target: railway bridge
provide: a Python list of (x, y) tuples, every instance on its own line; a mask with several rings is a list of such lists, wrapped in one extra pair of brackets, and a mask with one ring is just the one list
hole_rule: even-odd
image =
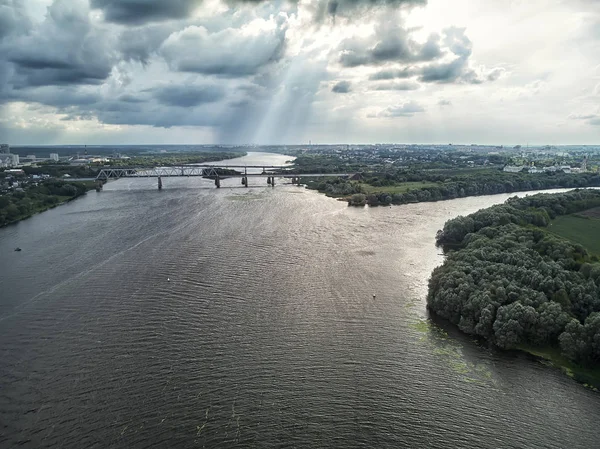
[(347, 178), (354, 175), (347, 173), (298, 173), (290, 171), (290, 166), (244, 165), (200, 165), (185, 165), (165, 167), (105, 167), (100, 170), (96, 178), (101, 189), (102, 183), (112, 179), (129, 178), (158, 178), (158, 188), (162, 189), (162, 177), (201, 177), (214, 179), (216, 188), (221, 188), (221, 180), (229, 178), (241, 178), (241, 184), (248, 188), (250, 178), (258, 177), (267, 179), (267, 185), (275, 186), (275, 178), (287, 178), (300, 185), (300, 178), (315, 177), (336, 177)]

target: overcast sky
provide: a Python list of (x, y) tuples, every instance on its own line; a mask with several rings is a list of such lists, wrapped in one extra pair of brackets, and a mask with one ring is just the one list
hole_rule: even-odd
[(0, 141), (14, 144), (164, 144), (243, 143), (247, 144), (366, 143), (596, 144), (600, 143), (600, 0), (315, 0), (266, 1), (254, 0), (0, 0)]

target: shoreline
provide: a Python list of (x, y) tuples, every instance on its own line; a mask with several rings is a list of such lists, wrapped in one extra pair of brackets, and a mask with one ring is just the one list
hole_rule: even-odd
[(28, 219), (34, 216), (55, 208), (75, 200), (86, 195), (88, 191), (92, 190), (96, 188), (87, 182), (79, 182), (86, 187), (86, 191), (81, 194), (71, 197), (63, 197), (56, 195), (54, 195), (55, 198), (59, 198), (58, 202), (53, 204), (47, 204), (41, 207), (35, 208), (37, 209), (26, 215), (21, 216), (16, 219), (6, 223), (0, 225), (0, 229), (1, 228), (7, 227)]
[(600, 390), (600, 368), (588, 368), (574, 364), (561, 355), (558, 349), (553, 347), (543, 348), (537, 348), (523, 345), (511, 350), (524, 353), (532, 357), (543, 364), (560, 370), (566, 375), (581, 384), (585, 387), (597, 392)]

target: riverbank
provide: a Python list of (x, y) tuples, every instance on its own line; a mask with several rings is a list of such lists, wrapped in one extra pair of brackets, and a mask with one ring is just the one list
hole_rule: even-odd
[(73, 182), (68, 182), (52, 180), (27, 188), (26, 190), (14, 192), (0, 196), (0, 227), (7, 226), (21, 221), (65, 203), (69, 202), (85, 194), (90, 190), (94, 189), (96, 185), (95, 181)]
[(600, 386), (600, 368), (588, 368), (575, 364), (569, 360), (560, 353), (560, 349), (552, 347), (537, 348), (526, 345), (520, 345), (514, 349), (529, 354), (542, 363), (560, 370), (565, 374), (587, 387), (599, 392)]

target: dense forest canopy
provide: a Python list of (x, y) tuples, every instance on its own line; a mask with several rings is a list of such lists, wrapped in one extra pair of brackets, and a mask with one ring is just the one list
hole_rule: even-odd
[(432, 311), (456, 324), (464, 332), (482, 337), (502, 348), (514, 348), (520, 346), (559, 346), (564, 356), (578, 364), (592, 366), (600, 364), (600, 264), (596, 255), (592, 255), (582, 246), (554, 235), (546, 230), (552, 218), (600, 206), (600, 190), (576, 190), (561, 194), (540, 194), (523, 198), (511, 198), (504, 204), (481, 210), (473, 214), (448, 221), (438, 234), (437, 241), (446, 250), (452, 249), (443, 265), (435, 269), (429, 283), (428, 306)]

